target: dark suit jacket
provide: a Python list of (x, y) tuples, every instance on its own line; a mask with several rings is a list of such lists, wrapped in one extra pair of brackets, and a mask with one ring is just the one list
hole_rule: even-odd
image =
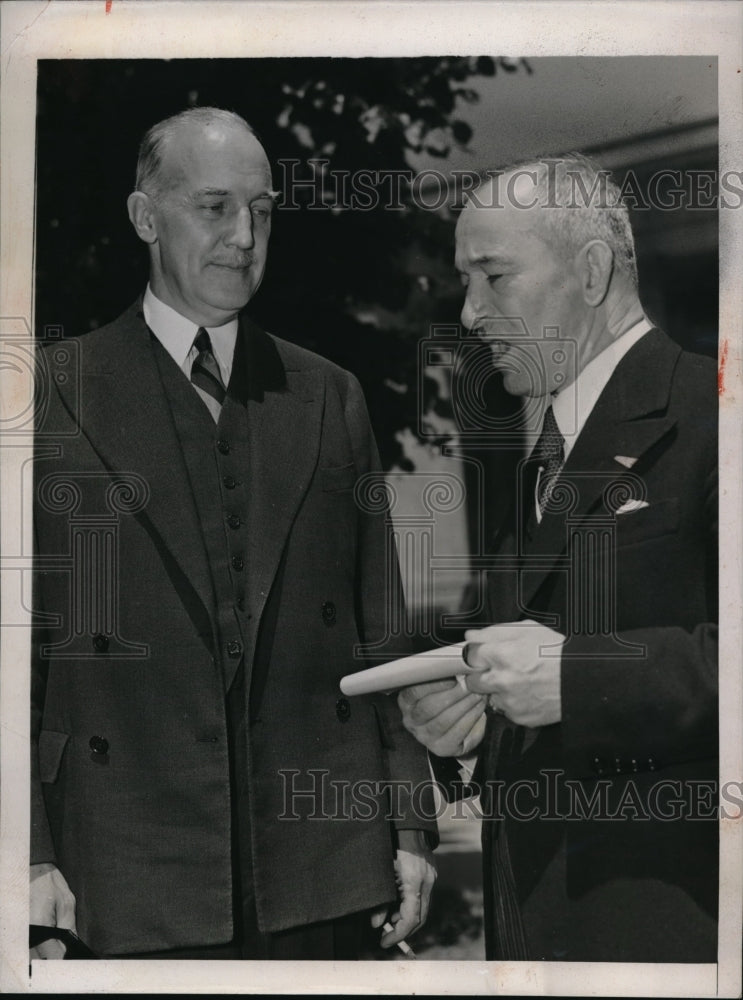
[[(56, 860), (77, 898), (79, 933), (94, 949), (108, 954), (224, 942), (232, 938), (230, 794), (224, 681), (215, 656), (216, 631), (210, 570), (173, 421), (159, 381), (150, 334), (136, 305), (112, 324), (80, 339), (81, 378), (59, 379), (58, 350), (43, 351), (50, 389), (37, 438), (35, 527), (39, 566), (36, 581), (36, 610), (56, 617), (37, 630), (33, 668), (33, 764), (32, 861)], [(247, 573), (246, 671), (260, 689), (251, 691), (249, 753), (253, 872), (259, 920), (266, 932), (335, 917), (395, 898), (387, 795), (373, 787), (384, 780), (425, 783), (428, 773), (424, 752), (404, 730), (394, 701), (385, 697), (341, 700), (338, 681), (343, 674), (367, 665), (354, 656), (354, 645), (384, 639), (390, 576), (385, 512), (361, 512), (352, 492), (359, 476), (379, 466), (361, 390), (353, 376), (314, 354), (265, 334), (241, 317), (250, 444)], [(96, 552), (76, 550), (73, 560), (81, 577), (86, 558), (113, 560), (118, 590), (110, 597), (118, 635), (96, 637), (76, 609), (88, 607), (70, 574), (71, 531), (92, 533), (107, 516), (113, 542)], [(435, 829), (435, 823), (413, 817), (408, 798), (397, 790), (397, 826)], [(106, 495), (117, 475), (131, 486)], [(315, 788), (315, 798), (286, 795)]]
[[(508, 726), (491, 716), (476, 776), (480, 781), (539, 782), (538, 819), (505, 819), (511, 860), (530, 957), (630, 961), (714, 961), (717, 900), (717, 827), (713, 812), (694, 789), (717, 780), (717, 399), (714, 362), (682, 351), (659, 330), (646, 334), (620, 362), (581, 432), (561, 474), (563, 509), (528, 524), (532, 502), (517, 503), (495, 542), (500, 566), (488, 579), (489, 620), (497, 623), (533, 617), (568, 636), (562, 659), (562, 723), (536, 730)], [(587, 520), (634, 497), (647, 505), (616, 516), (615, 537), (607, 542), (596, 578), (603, 591), (604, 614), (613, 620), (614, 635), (602, 636), (606, 624), (591, 617), (585, 545), (571, 548), (577, 560), (571, 571), (566, 562), (568, 532), (586, 528)], [(557, 770), (564, 785), (558, 810), (569, 811), (576, 795), (607, 794), (611, 818), (551, 820), (545, 773)], [(486, 822), (484, 847), (489, 861), (500, 824)], [(528, 813), (534, 800), (526, 785), (518, 808)], [(637, 459), (629, 470), (615, 457)], [(597, 531), (612, 530), (610, 517)]]

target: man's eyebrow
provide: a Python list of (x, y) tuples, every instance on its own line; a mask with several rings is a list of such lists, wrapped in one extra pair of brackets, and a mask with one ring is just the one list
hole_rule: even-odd
[[(472, 267), (482, 265), (493, 264), (501, 266), (509, 266), (513, 260), (504, 254), (490, 253), (488, 254), (483, 254), (475, 258), (469, 259), (465, 262), (468, 267)], [(465, 273), (460, 268), (455, 268), (459, 274)]]
[[(226, 189), (210, 188), (203, 188), (192, 192), (192, 198), (209, 197), (229, 197), (232, 192)], [(251, 200), (255, 201), (261, 198), (266, 198), (274, 200), (279, 196), (280, 192), (268, 188), (258, 194)]]
[(196, 198), (203, 197), (226, 197), (231, 193), (227, 190), (213, 188), (204, 188), (192, 192), (192, 197)]

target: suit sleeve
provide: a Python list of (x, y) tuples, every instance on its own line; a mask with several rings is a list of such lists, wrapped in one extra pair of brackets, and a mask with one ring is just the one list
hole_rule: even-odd
[(715, 465), (706, 478), (704, 508), (707, 527), (706, 566), (697, 566), (698, 571), (705, 573), (708, 619), (690, 629), (669, 626), (640, 628), (619, 633), (620, 639), (646, 647), (644, 656), (634, 659), (612, 655), (616, 650), (595, 637), (582, 635), (571, 637), (570, 654), (562, 658), (563, 745), (567, 767), (579, 777), (614, 771), (652, 771), (667, 765), (717, 757), (718, 747), (717, 509), (717, 471)]
[[(410, 651), (408, 642), (402, 634), (395, 634), (394, 622), (401, 620), (404, 602), (395, 545), (386, 505), (360, 504), (357, 573), (357, 615), (363, 644), (375, 646), (373, 664), (406, 655)], [(405, 730), (395, 696), (378, 695), (371, 697), (378, 720), (390, 793), (390, 813), (395, 829), (419, 829), (425, 831), (433, 847), (437, 842), (436, 806), (426, 750)], [(357, 473), (359, 477), (369, 473), (381, 473), (381, 466), (361, 387), (355, 378), (349, 374), (345, 408), (345, 416), (351, 439)]]

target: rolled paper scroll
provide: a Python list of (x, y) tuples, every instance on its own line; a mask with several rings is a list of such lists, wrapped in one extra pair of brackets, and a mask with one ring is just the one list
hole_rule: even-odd
[(428, 651), (395, 660), (354, 673), (346, 675), (340, 680), (340, 688), (343, 693), (350, 696), (391, 691), (402, 687), (455, 677), (472, 671), (463, 658), (464, 642), (437, 648)]

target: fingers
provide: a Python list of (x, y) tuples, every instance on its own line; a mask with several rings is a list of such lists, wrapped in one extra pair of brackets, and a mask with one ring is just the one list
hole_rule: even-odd
[(410, 686), (402, 689), (398, 696), (398, 703), (401, 709), (411, 708), (425, 698), (433, 694), (448, 691), (453, 692), (453, 689), (460, 687), (454, 679), (445, 680)]
[(59, 940), (51, 939), (29, 950), (31, 959), (38, 958), (47, 960), (60, 959), (64, 958), (66, 948)]
[[(50, 863), (36, 866), (32, 866), (29, 903), (30, 923), (51, 927), (58, 927), (76, 932), (76, 907), (75, 898), (61, 872)], [(51, 939), (30, 950), (31, 958), (54, 959), (64, 958), (66, 948), (59, 940)]]
[(420, 923), (420, 925), (424, 924), (428, 917), (432, 893), (437, 875), (435, 869), (430, 869), (426, 874), (421, 885)]
[(404, 893), (398, 910), (390, 916), (390, 922), (394, 928), (381, 936), (380, 943), (384, 949), (395, 945), (414, 933), (422, 924), (423, 920), (421, 916), (422, 908), (422, 892), (408, 890)]
[(478, 694), (473, 694), (453, 679), (429, 684), (412, 686), (399, 693), (398, 700), (405, 728), (421, 743), (438, 756), (450, 756), (460, 752), (463, 742), (470, 733), (485, 708), (485, 700)]
[(427, 917), (432, 889), (436, 879), (436, 871), (430, 851), (420, 854), (398, 849), (395, 860), (395, 868), (398, 880), (400, 898), (399, 909), (389, 917), (392, 928), (383, 935), (380, 942), (383, 947), (387, 948), (400, 942), (419, 928)]
[(371, 916), (371, 926), (376, 929), (381, 927), (387, 918), (389, 907), (386, 905), (374, 911)]
[(462, 746), (485, 709), (486, 699), (478, 693), (465, 693), (457, 702), (437, 714), (425, 723), (417, 724), (411, 719), (403, 719), (405, 725), (414, 736), (430, 750), (439, 756), (452, 756), (461, 751)]
[(76, 932), (76, 900), (60, 871), (56, 870), (50, 874), (55, 890), (55, 926)]
[(503, 693), (504, 687), (503, 678), (498, 670), (488, 670), (481, 673), (476, 673), (467, 677), (466, 683), (469, 690), (476, 695), (493, 695), (497, 696)]

